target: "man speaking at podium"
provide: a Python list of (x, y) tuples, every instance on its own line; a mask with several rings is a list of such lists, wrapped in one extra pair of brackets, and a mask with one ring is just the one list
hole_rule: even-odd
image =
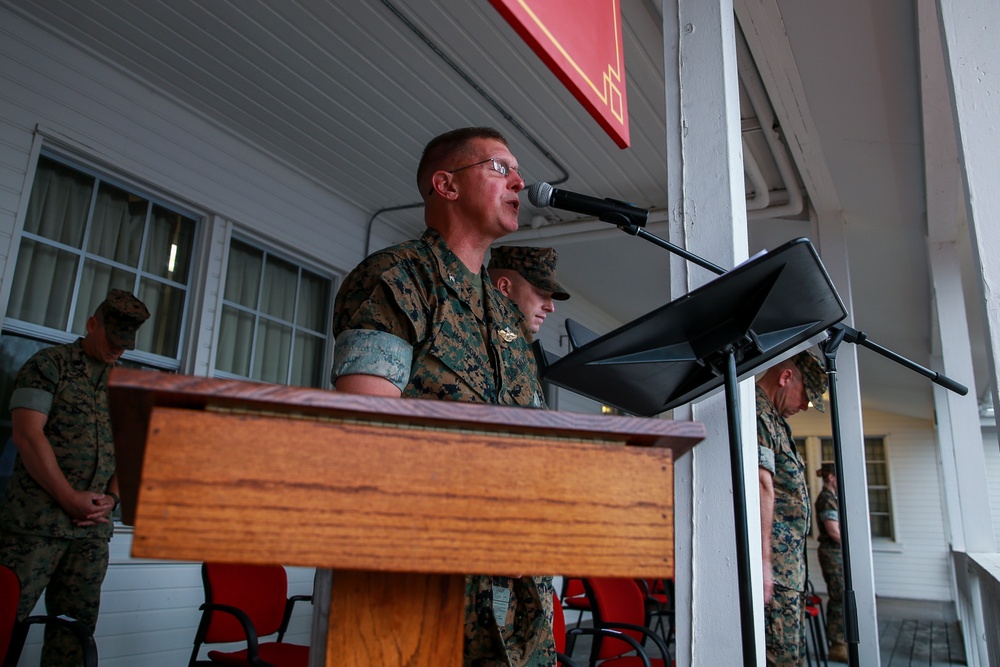
[[(525, 187), (504, 136), (490, 128), (464, 128), (440, 135), (427, 144), (417, 170), (417, 184), (424, 201), (426, 230), (421, 237), (371, 254), (346, 278), (337, 295), (334, 314), (335, 356), (332, 378), (338, 391), (389, 397), (406, 397), (543, 408), (542, 393), (531, 348), (522, 330), (516, 306), (484, 279), (483, 259), (492, 242), (518, 229), (519, 192)], [(466, 578), (466, 611), (463, 665), (467, 667), (547, 667), (556, 665), (552, 632), (552, 578), (475, 575)]]

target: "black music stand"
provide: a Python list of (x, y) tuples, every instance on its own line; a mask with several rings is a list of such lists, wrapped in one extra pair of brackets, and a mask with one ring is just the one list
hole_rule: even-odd
[(636, 416), (652, 416), (702, 397), (724, 385), (728, 418), (737, 548), (744, 666), (756, 664), (748, 537), (739, 414), (738, 380), (802, 347), (847, 316), (846, 310), (809, 239), (795, 239), (768, 253), (752, 259), (699, 288), (599, 338), (574, 323), (566, 322), (574, 350), (541, 369), (545, 380)]

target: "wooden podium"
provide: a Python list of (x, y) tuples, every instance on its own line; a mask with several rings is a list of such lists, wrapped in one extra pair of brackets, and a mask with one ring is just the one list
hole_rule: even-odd
[(374, 398), (324, 391), (115, 368), (109, 384), (124, 522), (135, 526), (133, 556), (147, 558), (308, 566), (334, 569), (327, 640), (312, 650), (324, 652), (327, 665), (461, 667), (465, 573), (651, 577), (673, 576), (673, 460), (706, 436), (701, 423), (568, 413), (437, 401)]

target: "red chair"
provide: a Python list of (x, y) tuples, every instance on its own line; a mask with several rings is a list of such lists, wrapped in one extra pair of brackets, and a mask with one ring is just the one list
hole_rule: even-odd
[[(309, 595), (287, 596), (287, 575), (283, 566), (203, 563), (202, 572), (206, 601), (200, 608), (203, 613), (195, 639), (189, 667), (197, 665), (228, 665), (246, 667), (308, 667), (309, 646), (282, 642), (295, 602), (311, 600)], [(202, 644), (226, 643), (246, 642), (246, 649), (230, 652), (211, 650), (207, 653), (208, 661), (199, 661), (197, 657)], [(261, 642), (259, 638), (277, 633), (277, 641)]]
[[(616, 578), (586, 578), (583, 583), (592, 602), (595, 635), (591, 650), (589, 666), (594, 667), (599, 663), (603, 667), (664, 667), (672, 662), (667, 646), (661, 637), (645, 625), (646, 607), (643, 594), (634, 579)], [(651, 658), (643, 647), (646, 641), (652, 641), (662, 657)], [(573, 628), (567, 633), (569, 637), (587, 632), (588, 628)]]
[(575, 662), (566, 654), (566, 645), (567, 641), (565, 620), (563, 608), (557, 594), (553, 591), (553, 632), (557, 656), (557, 663), (566, 667), (577, 667)]
[[(657, 631), (669, 647), (673, 640), (675, 629), (674, 591), (673, 580), (669, 578), (659, 578), (655, 579), (636, 579), (643, 593), (646, 607), (646, 618), (645, 625)], [(666, 630), (664, 633), (664, 619), (666, 619)]]
[(562, 601), (562, 608), (578, 612), (575, 628), (580, 626), (584, 613), (591, 611), (591, 603), (586, 594), (586, 591), (581, 578), (564, 578), (563, 580), (561, 597)]
[(17, 621), (17, 613), (21, 590), (20, 580), (10, 568), (0, 565), (0, 657), (3, 667), (16, 667), (18, 663), (30, 626), (34, 624), (43, 624), (61, 627), (73, 633), (80, 642), (83, 653), (83, 667), (97, 667), (98, 663), (97, 647), (90, 629), (82, 622), (67, 617), (43, 615), (30, 616), (21, 621)]

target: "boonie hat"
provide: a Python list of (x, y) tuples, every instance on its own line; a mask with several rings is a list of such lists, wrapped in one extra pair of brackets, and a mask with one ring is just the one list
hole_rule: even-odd
[(570, 298), (570, 294), (557, 282), (555, 272), (558, 255), (554, 248), (544, 248), (520, 246), (500, 246), (492, 249), (488, 269), (506, 269), (516, 271), (533, 285), (538, 288), (552, 293), (552, 298), (556, 300), (565, 300)]
[(795, 356), (793, 360), (801, 373), (807, 396), (813, 407), (821, 412), (825, 412), (825, 403), (823, 396), (828, 386), (827, 376), (818, 357), (810, 351), (806, 350)]
[(129, 292), (119, 289), (111, 289), (106, 298), (98, 307), (97, 311), (101, 316), (105, 330), (111, 342), (115, 345), (130, 350), (135, 349), (135, 337), (137, 329), (150, 317), (150, 313), (143, 302)]

